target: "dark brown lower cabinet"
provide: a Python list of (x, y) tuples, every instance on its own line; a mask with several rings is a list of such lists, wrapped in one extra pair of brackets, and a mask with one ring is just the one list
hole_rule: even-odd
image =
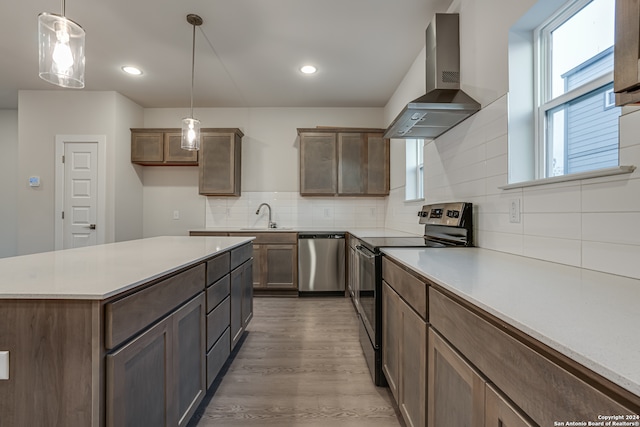
[(177, 423), (172, 425), (186, 426), (189, 420), (206, 393), (206, 373), (205, 369), (206, 355), (206, 336), (205, 317), (206, 313), (205, 294), (203, 293), (177, 311), (173, 316), (174, 320), (174, 349), (173, 353), (176, 395), (173, 400), (177, 400), (178, 412)]
[(486, 402), (485, 415), (485, 427), (534, 427), (535, 424), (530, 422), (510, 403), (491, 385), (487, 383), (485, 395)]
[(426, 426), (427, 384), (427, 323), (385, 282), (383, 288), (383, 369), (392, 392), (407, 426), (413, 427)]
[[(228, 236), (255, 236), (253, 243), (253, 253), (252, 276), (253, 290), (256, 294), (265, 295), (297, 295), (298, 289), (297, 236), (297, 232), (248, 232), (229, 232)], [(191, 232), (192, 235), (209, 235), (210, 232)]]
[(429, 332), (429, 371), (428, 392), (430, 397), (428, 411), (428, 427), (457, 427), (461, 426), (484, 427), (485, 381), (474, 369), (430, 327)]
[(240, 339), (248, 323), (252, 319), (253, 299), (253, 272), (252, 268), (253, 260), (251, 258), (231, 272), (231, 321), (230, 325), (231, 339), (231, 350), (233, 350)]
[(202, 399), (206, 390), (205, 379), (205, 332), (204, 313), (206, 309), (204, 292), (199, 295), (121, 348), (106, 356), (106, 381), (107, 385), (106, 418), (108, 427), (175, 426), (182, 426), (186, 424)]

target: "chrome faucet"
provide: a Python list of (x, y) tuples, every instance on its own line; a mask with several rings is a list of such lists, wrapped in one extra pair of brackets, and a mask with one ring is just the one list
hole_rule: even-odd
[(271, 207), (270, 205), (266, 203), (261, 203), (256, 211), (256, 215), (259, 215), (261, 207), (265, 205), (268, 209), (268, 228), (274, 229), (277, 227), (276, 223), (272, 221)]

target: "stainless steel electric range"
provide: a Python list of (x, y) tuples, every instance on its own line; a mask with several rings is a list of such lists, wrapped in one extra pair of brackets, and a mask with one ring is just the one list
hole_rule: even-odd
[(353, 276), (354, 280), (353, 293), (355, 306), (360, 319), (360, 340), (374, 384), (385, 387), (386, 383), (382, 370), (382, 328), (381, 324), (382, 314), (382, 248), (439, 248), (473, 246), (472, 204), (463, 202), (424, 205), (419, 213), (419, 223), (425, 225), (423, 237), (374, 237), (354, 239), (351, 244), (356, 252)]

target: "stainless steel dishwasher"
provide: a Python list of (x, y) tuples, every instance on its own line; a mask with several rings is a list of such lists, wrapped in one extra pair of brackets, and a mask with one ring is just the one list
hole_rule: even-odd
[(319, 295), (344, 295), (345, 289), (345, 233), (299, 233), (298, 238), (298, 288), (300, 296)]

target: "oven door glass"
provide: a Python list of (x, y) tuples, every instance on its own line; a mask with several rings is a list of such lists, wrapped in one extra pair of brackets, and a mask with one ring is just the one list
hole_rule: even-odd
[(365, 247), (360, 246), (357, 248), (358, 260), (358, 305), (363, 323), (369, 335), (372, 344), (377, 347), (375, 328), (376, 322), (376, 279), (375, 275), (376, 255)]

